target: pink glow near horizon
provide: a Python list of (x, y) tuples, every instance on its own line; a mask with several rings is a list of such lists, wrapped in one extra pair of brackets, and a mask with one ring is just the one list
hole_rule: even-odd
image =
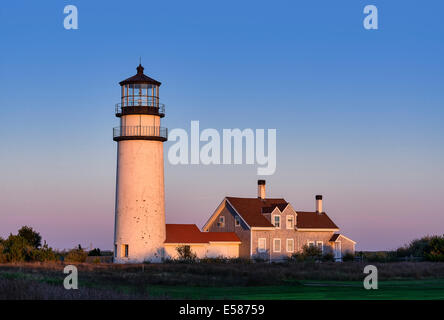
[[(296, 210), (314, 210), (315, 203), (314, 195), (319, 193), (324, 195), (324, 209), (340, 228), (342, 233), (357, 241), (357, 250), (380, 250), (393, 249), (406, 243), (415, 238), (430, 234), (442, 234), (444, 222), (443, 205), (439, 196), (439, 189), (435, 189), (431, 186), (423, 186), (423, 192), (417, 192), (413, 185), (391, 186), (388, 179), (379, 189), (369, 185), (348, 184), (338, 180), (323, 184), (322, 189), (313, 181), (300, 177), (294, 172), (281, 170), (274, 176), (267, 178), (267, 197), (283, 197), (292, 204)], [(73, 247), (77, 245), (98, 247), (111, 250), (114, 224), (114, 172), (111, 167), (109, 174), (102, 179), (92, 176), (85, 187), (78, 181), (68, 180), (58, 183), (39, 183), (17, 186), (11, 185), (0, 194), (2, 206), (0, 230), (0, 236), (5, 237), (10, 233), (15, 233), (21, 225), (30, 225), (39, 231), (50, 246), (60, 249)], [(172, 166), (166, 165), (166, 223), (194, 223), (201, 227), (224, 197), (228, 195), (235, 196), (256, 197), (256, 177), (253, 168)], [(305, 183), (293, 183), (299, 179), (304, 179)]]

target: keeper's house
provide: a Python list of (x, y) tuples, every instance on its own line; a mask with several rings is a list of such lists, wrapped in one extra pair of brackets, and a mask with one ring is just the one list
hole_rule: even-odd
[(198, 257), (213, 257), (222, 256), (226, 257), (259, 258), (271, 260), (280, 260), (302, 250), (304, 245), (319, 247), (323, 253), (331, 252), (337, 260), (341, 260), (343, 255), (348, 251), (354, 254), (356, 242), (339, 233), (339, 228), (322, 209), (322, 195), (316, 195), (316, 210), (312, 212), (297, 211), (284, 198), (265, 198), (265, 180), (258, 180), (258, 198), (248, 198), (225, 197), (204, 226), (202, 232), (194, 225), (167, 225), (165, 247), (168, 257), (177, 257), (176, 247), (180, 245), (189, 245)]

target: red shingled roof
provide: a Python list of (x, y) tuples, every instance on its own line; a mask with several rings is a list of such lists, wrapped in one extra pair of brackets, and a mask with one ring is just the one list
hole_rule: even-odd
[[(272, 223), (262, 214), (272, 212), (277, 207), (282, 211), (289, 204), (284, 198), (271, 199), (247, 198), (225, 197), (229, 202), (247, 223), (251, 227), (273, 227)], [(307, 212), (296, 211), (297, 213), (297, 228), (329, 229), (339, 229), (336, 225), (325, 213)]]
[(297, 211), (297, 228), (310, 228), (319, 229), (317, 228), (326, 229), (339, 229), (337, 225), (328, 217), (326, 213), (309, 212), (305, 212)]
[(207, 239), (202, 235), (202, 233), (195, 224), (166, 224), (166, 238), (165, 243), (208, 243)]
[(288, 204), (284, 199), (269, 199), (251, 198), (247, 198), (225, 197), (231, 203), (234, 208), (242, 217), (247, 223), (251, 227), (273, 227), (273, 225), (263, 216), (262, 211), (262, 207), (270, 207), (275, 206), (278, 204)]
[(201, 232), (198, 227), (194, 224), (166, 224), (166, 238), (165, 243), (198, 243), (221, 242), (241, 242), (237, 235), (233, 232)]

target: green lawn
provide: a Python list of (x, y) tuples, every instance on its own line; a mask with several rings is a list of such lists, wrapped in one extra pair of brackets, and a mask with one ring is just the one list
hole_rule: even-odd
[(390, 300), (391, 299), (444, 299), (444, 279), (436, 280), (417, 280), (395, 281), (379, 281), (379, 289), (375, 290), (367, 290), (363, 288), (362, 282), (303, 281), (292, 284), (276, 286), (244, 287), (218, 287), (152, 286), (148, 287), (148, 291), (150, 295), (159, 296), (167, 296), (171, 298), (200, 299), (249, 299), (253, 300), (282, 299), (294, 299), (311, 300), (324, 299), (333, 300), (337, 299), (342, 300), (363, 299), (367, 300), (376, 299)]
[[(358, 299), (362, 300), (421, 299), (444, 299), (444, 278), (412, 280), (415, 278), (399, 280), (379, 280), (379, 290), (365, 290), (362, 281), (293, 280), (284, 280), (276, 281), (276, 285), (240, 286), (231, 286), (225, 285), (220, 278), (218, 283), (207, 286), (198, 278), (202, 286), (185, 285), (180, 281), (184, 276), (191, 285), (196, 277), (196, 272), (186, 272), (182, 269), (172, 270), (168, 273), (160, 273), (154, 267), (145, 271), (137, 270), (124, 271), (104, 268), (102, 272), (96, 272), (95, 269), (79, 272), (79, 294), (85, 289), (85, 297), (90, 298), (95, 294), (100, 297), (100, 293), (88, 293), (88, 289), (100, 290), (109, 296), (120, 298), (119, 294), (128, 295), (136, 299), (150, 298), (183, 299), (219, 299), (264, 300), (272, 299), (279, 300), (285, 299), (308, 300), (349, 300)], [(29, 290), (30, 286), (35, 289), (41, 284), (40, 291), (45, 298), (45, 292), (51, 292), (52, 288), (63, 288), (63, 280), (65, 276), (60, 270), (48, 268), (24, 268), (10, 266), (0, 271), (0, 286), (2, 280), (7, 281), (13, 295), (18, 285), (24, 290)], [(165, 281), (161, 284), (150, 284), (149, 281)], [(220, 273), (210, 269), (214, 273), (223, 279)], [(411, 267), (418, 268), (417, 264)]]

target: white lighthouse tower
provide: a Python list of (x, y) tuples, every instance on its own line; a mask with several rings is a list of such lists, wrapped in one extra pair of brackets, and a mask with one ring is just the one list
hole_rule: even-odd
[(139, 65), (137, 69), (137, 74), (121, 82), (121, 102), (116, 105), (116, 115), (120, 120), (120, 126), (113, 129), (113, 138), (117, 143), (117, 166), (116, 189), (114, 247), (114, 261), (118, 263), (151, 261), (149, 262), (160, 262), (164, 254), (163, 244), (165, 240), (164, 172), (163, 142), (167, 140), (167, 129), (160, 126), (160, 120), (165, 116), (164, 105), (159, 103), (159, 88), (161, 83), (145, 75), (143, 66)]

